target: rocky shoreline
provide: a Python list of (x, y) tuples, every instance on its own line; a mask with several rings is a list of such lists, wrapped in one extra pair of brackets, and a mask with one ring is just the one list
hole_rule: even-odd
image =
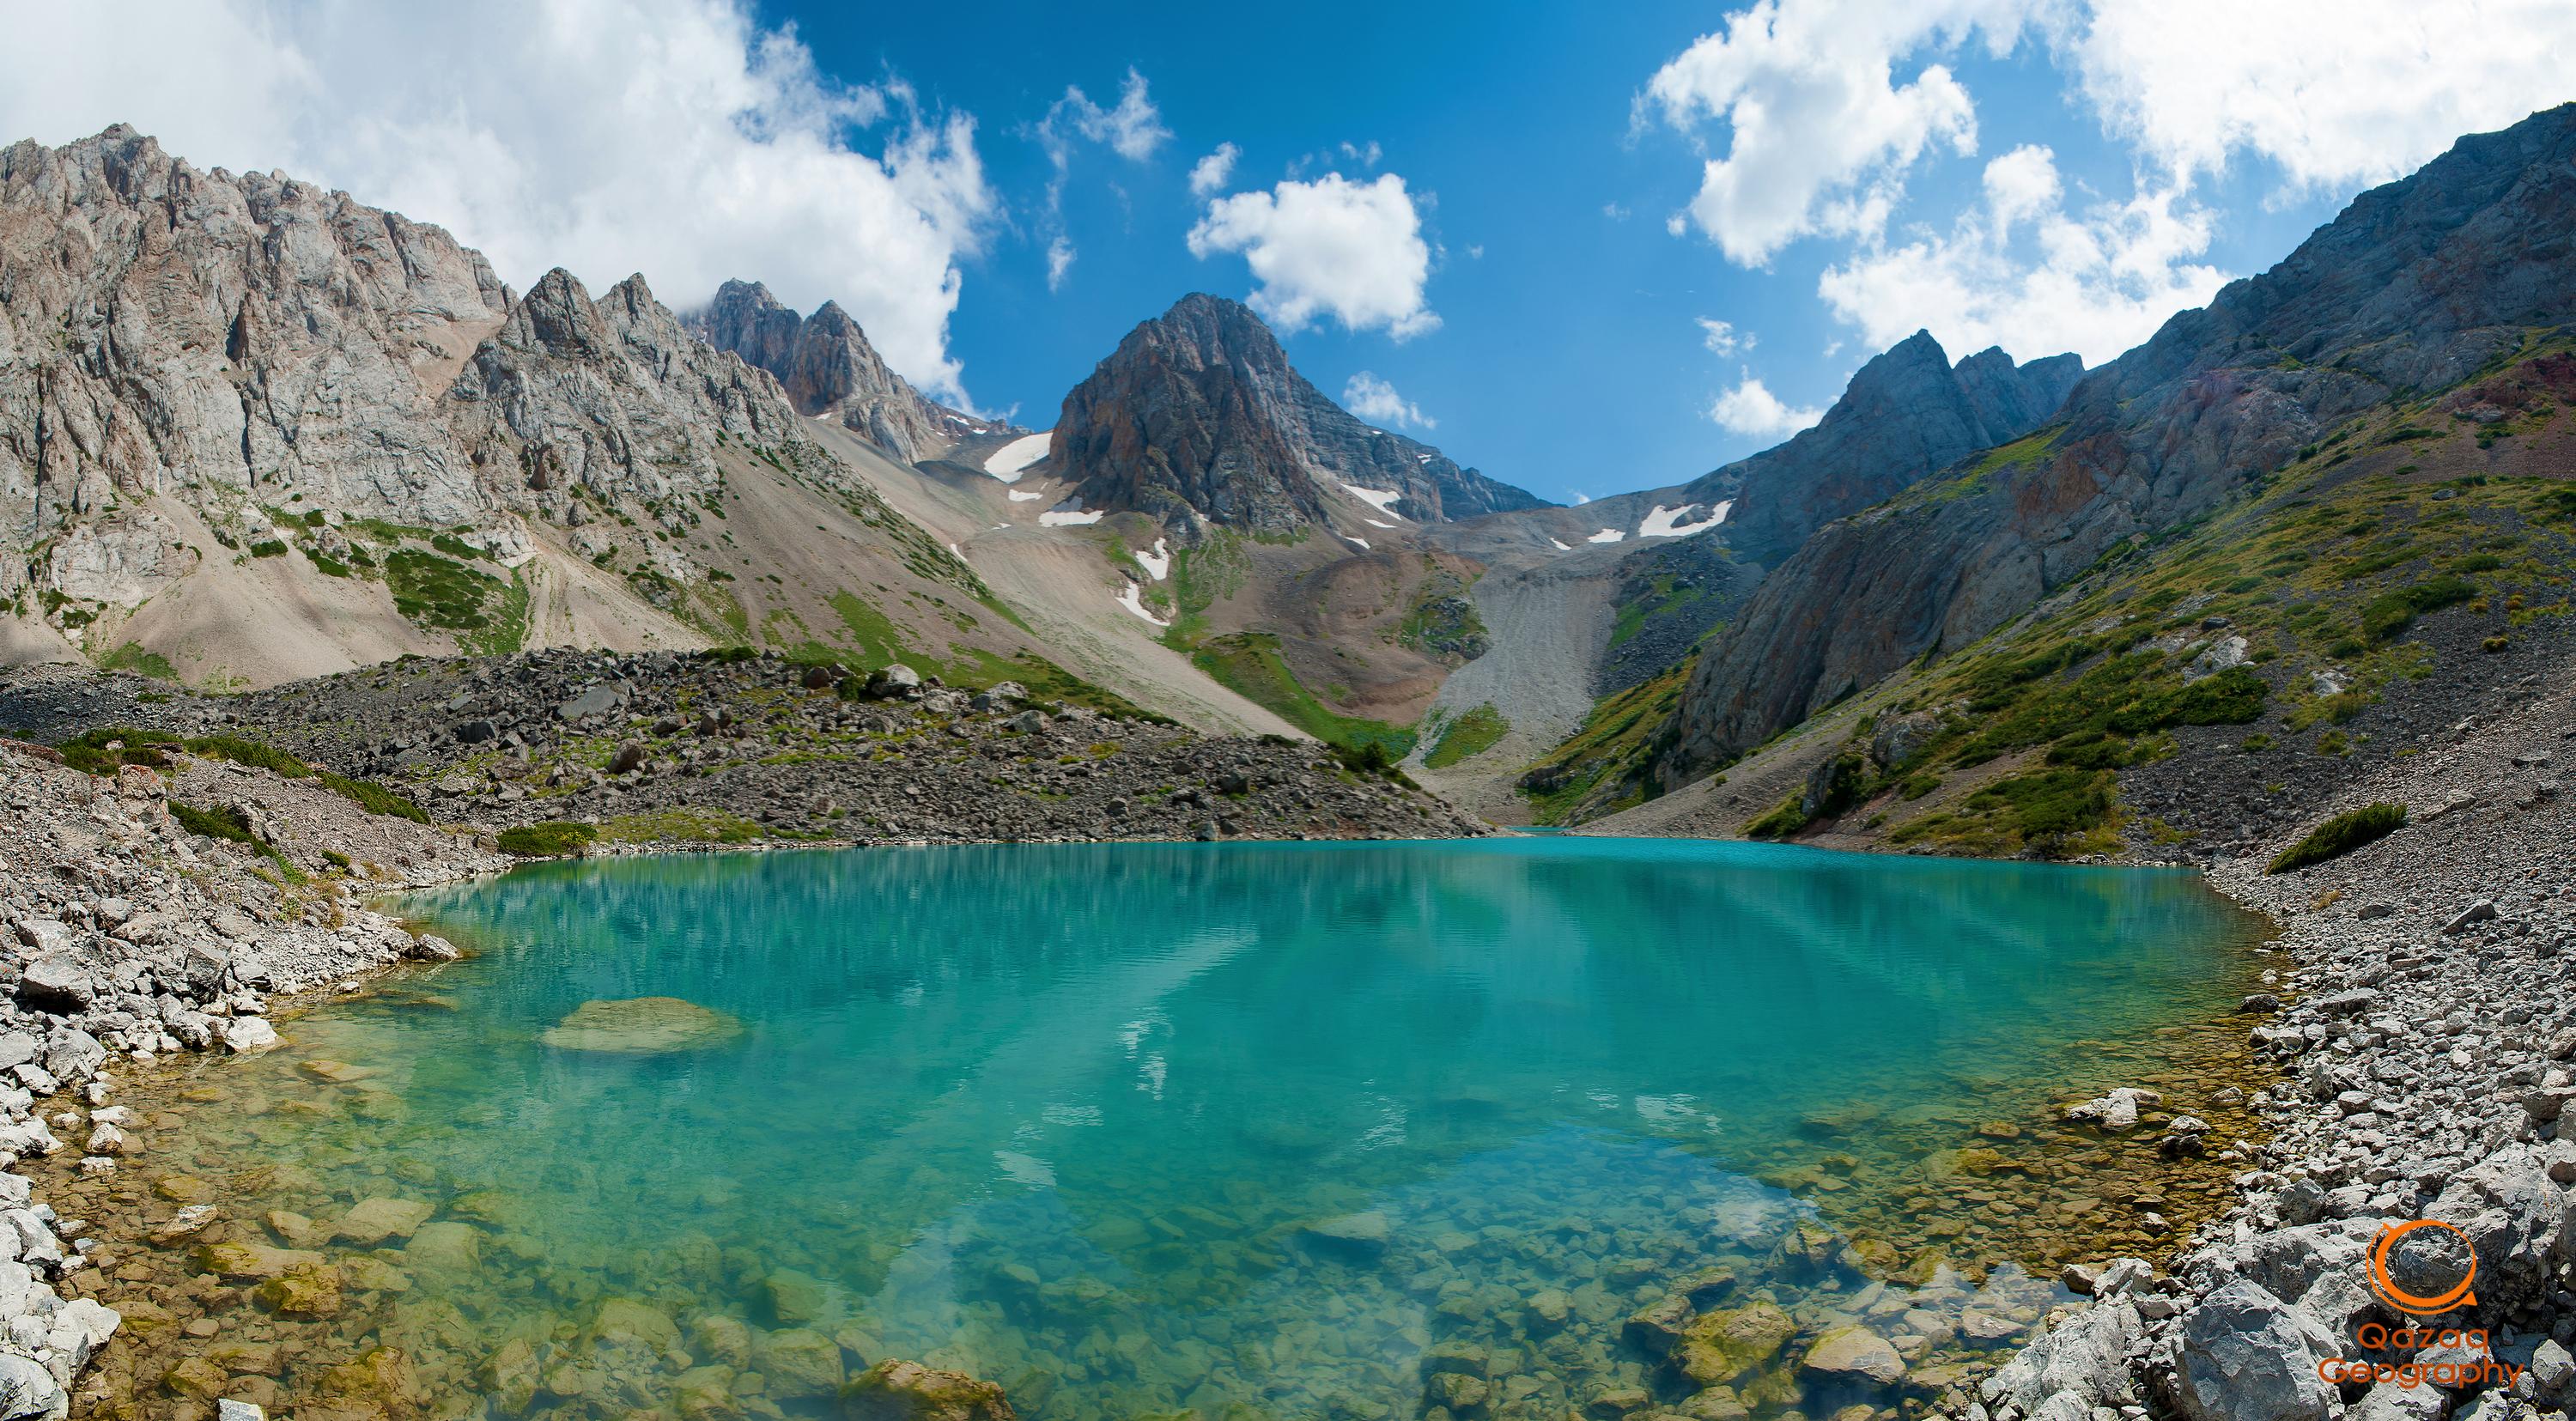
[(1200, 735), (1085, 686), (997, 680), (969, 691), (896, 663), (866, 671), (776, 654), (551, 650), (504, 657), (408, 659), (238, 696), (202, 696), (139, 677), (39, 666), (0, 670), (0, 729), (49, 741), (120, 727), (186, 736), (239, 734), (408, 796), (434, 821), (501, 829), (553, 822), (589, 825), (598, 845), (1023, 842), (1467, 837), (1492, 829), (1393, 773), (1305, 740)]
[[(122, 1157), (143, 1146), (144, 1124), (117, 1103), (108, 1067), (188, 1051), (258, 1052), (278, 1043), (267, 1017), (272, 994), (302, 992), (402, 961), (455, 955), (440, 939), (417, 936), (359, 900), (359, 890), (427, 886), (505, 867), (507, 860), (465, 836), (369, 812), (325, 789), (230, 765), (188, 760), (166, 774), (133, 765), (100, 777), (70, 767), (49, 748), (0, 740), (0, 923), (10, 950), (0, 956), (0, 1055), (10, 1061), (0, 1096), (0, 1149), (10, 1162), (78, 1150), (81, 1178), (112, 1181)], [(0, 1174), (8, 1236), (0, 1263), (0, 1418), (53, 1417), (98, 1397), (83, 1371), (126, 1322), (94, 1299), (116, 1253), (38, 1199), (27, 1173)], [(192, 834), (171, 809), (178, 795), (257, 808), (274, 836), (258, 847)], [(316, 876), (295, 865), (300, 858), (321, 868), (326, 849), (351, 867), (351, 876)]]
[[(2296, 831), (2208, 869), (2213, 885), (2283, 925), (2279, 945), (2297, 965), (2279, 992), (2247, 999), (2253, 1042), (2279, 1061), (2283, 1079), (2255, 1099), (2272, 1135), (2237, 1179), (2242, 1201), (2177, 1252), (2166, 1271), (2121, 1264), (2084, 1278), (2098, 1296), (1986, 1380), (1978, 1397), (1952, 1409), (1974, 1421), (2054, 1421), (2175, 1414), (2193, 1421), (2420, 1421), (2563, 1417), (2576, 1397), (2576, 1223), (2567, 1186), (2576, 1182), (2576, 1130), (2562, 1132), (2561, 1109), (2576, 1097), (2576, 1001), (2568, 991), (2576, 964), (2576, 822), (2560, 780), (2576, 741), (2576, 693), (2561, 687), (2490, 721), (2456, 724), (2447, 744), (2395, 762), (2316, 808), (2302, 828), (2370, 802), (2407, 805), (2407, 827), (2337, 859), (2275, 876), (2265, 867)], [(2475, 1256), (2474, 1302), (2416, 1326), (2373, 1292), (2370, 1253), (2382, 1227), (2421, 1217), (2451, 1226), (2390, 1253), (2394, 1282), (2415, 1297), (2438, 1297)]]

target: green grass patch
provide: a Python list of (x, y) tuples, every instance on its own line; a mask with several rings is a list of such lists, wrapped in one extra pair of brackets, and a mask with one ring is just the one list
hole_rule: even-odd
[(1563, 824), (1576, 814), (1606, 813), (1634, 806), (1652, 796), (1653, 786), (1645, 772), (1659, 746), (1659, 737), (1671, 720), (1697, 660), (1695, 655), (1642, 682), (1597, 702), (1579, 729), (1520, 775), (1517, 786), (1531, 804), (1535, 822), (1545, 825)]
[(2371, 642), (2386, 642), (2403, 633), (2416, 616), (2475, 599), (2479, 588), (2462, 577), (2444, 576), (2380, 595), (2364, 605), (2360, 615), (2361, 630)]
[(490, 604), (504, 595), (506, 588), (502, 581), (449, 558), (407, 546), (390, 554), (385, 561), (386, 578), (398, 611), (407, 619), (425, 627), (453, 632), (483, 631), (494, 624)]
[(187, 833), (262, 848), (261, 842), (252, 832), (247, 820), (238, 810), (228, 807), (208, 809), (173, 800), (168, 803), (173, 817)]
[(2385, 837), (2405, 825), (2408, 811), (2404, 805), (2384, 802), (2371, 804), (2330, 817), (2272, 860), (2268, 866), (2268, 873), (2279, 874), (2334, 859)]
[(1346, 716), (1329, 708), (1295, 678), (1281, 655), (1279, 637), (1270, 633), (1237, 633), (1210, 639), (1191, 654), (1194, 663), (1218, 682), (1272, 711), (1298, 728), (1330, 744), (1354, 750), (1373, 744), (1382, 746), (1391, 758), (1399, 760), (1414, 746), (1415, 730), (1363, 717)]
[(1490, 704), (1480, 704), (1442, 727), (1432, 747), (1425, 755), (1424, 762), (1429, 768), (1444, 768), (1482, 753), (1497, 744), (1511, 730), (1508, 720)]
[(505, 829), (497, 837), (497, 846), (502, 852), (518, 857), (576, 857), (582, 855), (600, 836), (600, 830), (594, 825), (563, 821), (551, 821)]
[(179, 682), (182, 678), (166, 656), (146, 649), (136, 643), (128, 642), (119, 646), (100, 662), (102, 669), (110, 671), (123, 671), (173, 683)]
[(1802, 808), (1802, 795), (1797, 792), (1793, 792), (1772, 808), (1743, 825), (1743, 832), (1749, 837), (1757, 839), (1780, 839), (1789, 837), (1805, 827), (1809, 820)]
[(843, 624), (850, 646), (873, 666), (907, 659), (905, 639), (896, 624), (876, 607), (844, 589), (832, 595), (829, 604)]

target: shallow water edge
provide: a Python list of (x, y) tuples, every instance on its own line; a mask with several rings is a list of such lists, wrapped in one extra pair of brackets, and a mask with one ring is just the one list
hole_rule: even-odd
[[(1504, 1300), (1479, 1297), (1461, 1306), (1486, 1332), (1475, 1349), (1451, 1345), (1440, 1280), (1473, 1281), (1481, 1231), (1536, 1235), (1559, 1226), (1537, 1215), (1475, 1223), (1454, 1200), (1412, 1199), (1405, 1213), (1429, 1222), (1420, 1238), (1342, 1240), (1310, 1218), (1266, 1224), (1284, 1276), (1333, 1276), (1343, 1288), (1373, 1287), (1337, 1253), (1419, 1250), (1389, 1301), (1425, 1285), (1420, 1336), (1398, 1325), (1378, 1345), (1404, 1351), (1426, 1406), (1458, 1416), (1628, 1400), (1618, 1385), (1570, 1397), (1544, 1386), (1552, 1364), (1640, 1382), (1631, 1412), (1685, 1404), (1773, 1415), (1824, 1399), (1815, 1358), (1828, 1327), (1802, 1319), (1803, 1364), (1781, 1351), (1682, 1395), (1665, 1383), (1676, 1371), (1716, 1374), (1737, 1358), (1674, 1357), (1709, 1340), (1656, 1338), (1653, 1298), (1685, 1293), (1760, 1333), (1764, 1297), (1728, 1298), (1723, 1265), (1657, 1242), (1669, 1219), (1728, 1210), (1759, 1245), (1737, 1267), (1787, 1278), (1822, 1299), (1814, 1315), (1918, 1340), (1899, 1388), (1854, 1384), (1847, 1406), (1899, 1415), (1935, 1404), (2071, 1299), (2050, 1282), (2059, 1264), (2162, 1251), (2231, 1201), (2223, 1145), (2257, 1129), (2241, 1101), (2267, 1074), (2247, 1050), (2231, 990), (2217, 993), (2207, 1020), (2081, 1042), (2097, 1063), (2081, 1089), (2144, 1085), (2212, 1126), (2213, 1157), (2160, 1158), (2153, 1127), (2115, 1137), (2070, 1127), (2059, 1117), (2077, 1093), (2037, 1081), (1977, 1081), (1993, 1112), (1926, 1120), (1864, 1102), (1815, 1114), (1795, 1138), (1730, 1159), (1730, 1184), (1689, 1155), (1575, 1146), (1605, 1180), (1633, 1180), (1635, 1217), (1603, 1217), (1532, 1264), (1590, 1270), (1508, 1300), (1509, 1323), (1488, 1326)], [(48, 1179), (47, 1195), (115, 1246), (110, 1266), (90, 1276), (103, 1300), (129, 1311), (129, 1332), (101, 1358), (99, 1415), (182, 1415), (190, 1392), (263, 1393), (301, 1416), (451, 1414), (428, 1399), (461, 1384), (500, 1395), (516, 1388), (489, 1337), (474, 1339), (475, 1366), (433, 1362), (479, 1329), (429, 1281), (455, 1234), (371, 1233), (322, 1208), (350, 1193), (221, 1158), (166, 1158), (187, 1134), (190, 1113), (243, 1111), (241, 1062), (162, 1062), (125, 1086), (145, 1115), (146, 1153), (106, 1180)], [(478, 1232), (476, 1267), (525, 1271), (527, 1287), (563, 1303), (528, 1355), (550, 1340), (618, 1360), (621, 1328), (651, 1333), (628, 1371), (668, 1391), (710, 1365), (734, 1372), (689, 1383), (709, 1395), (758, 1378), (748, 1400), (803, 1413), (760, 1367), (780, 1334), (824, 1337), (842, 1370), (882, 1357), (888, 1343), (824, 1306), (780, 1301), (779, 1270), (715, 1254), (656, 1280), (608, 1259), (525, 1258), (505, 1201), (448, 1200), (439, 1210)], [(393, 1113), (363, 1056), (308, 1057), (298, 1022), (351, 1004), (341, 993), (278, 1007), (297, 1063), (267, 1062), (257, 1112), (285, 1123)], [(972, 1228), (942, 1246), (954, 1266), (993, 1269), (970, 1295), (1018, 1329), (1059, 1327), (1104, 1303), (1051, 1267), (1025, 1282), (986, 1257)], [(371, 1010), (436, 1011), (445, 967), (398, 969), (361, 994)], [(1000, 1376), (1027, 1413), (1081, 1415), (1087, 1410), (1041, 1376)], [(1559, 1166), (1494, 1158), (1477, 1191), (1504, 1200)], [(671, 1302), (695, 1287), (754, 1298), (749, 1317), (697, 1316)], [(393, 1156), (367, 1165), (394, 1199), (433, 1185)], [(585, 1394), (583, 1376), (533, 1377), (558, 1414)], [(174, 1235), (173, 1222), (189, 1204), (213, 1204), (221, 1222)], [(601, 1312), (639, 1284), (652, 1285), (641, 1314)], [(598, 1404), (611, 1403), (621, 1375), (603, 1363)], [(1228, 1246), (1222, 1230), (1173, 1244), (1199, 1250)], [(1898, 1182), (1887, 1159), (1911, 1157), (1923, 1167)], [(1294, 1347), (1279, 1347), (1257, 1365), (1283, 1367)], [(2257, 981), (2265, 949), (2256, 947), (2244, 977)]]

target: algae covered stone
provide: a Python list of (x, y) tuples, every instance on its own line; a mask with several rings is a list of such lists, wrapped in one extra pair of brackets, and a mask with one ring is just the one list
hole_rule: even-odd
[(933, 1369), (911, 1360), (885, 1360), (851, 1381), (841, 1394), (843, 1414), (850, 1421), (1017, 1421), (1000, 1385), (954, 1372)]
[(842, 1387), (845, 1373), (839, 1346), (829, 1338), (811, 1329), (798, 1328), (769, 1333), (760, 1340), (758, 1356), (761, 1371), (767, 1377), (770, 1395), (783, 1398), (833, 1397)]
[(1675, 1354), (1680, 1371), (1702, 1387), (1725, 1382), (1772, 1359), (1797, 1333), (1797, 1322), (1783, 1309), (1769, 1302), (1754, 1302), (1743, 1307), (1710, 1313), (1691, 1324)]
[(741, 1022), (726, 1014), (678, 998), (657, 996), (617, 1000), (592, 1000), (582, 1004), (555, 1026), (540, 1034), (544, 1044), (559, 1050), (642, 1055), (700, 1049), (728, 1043), (742, 1032)]

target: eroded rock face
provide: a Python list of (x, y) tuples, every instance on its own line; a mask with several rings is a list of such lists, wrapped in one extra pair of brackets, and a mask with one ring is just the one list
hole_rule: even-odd
[(2319, 1377), (2316, 1363), (2334, 1355), (2333, 1341), (2313, 1320), (2249, 1280), (2238, 1279), (2215, 1291), (2187, 1314), (2176, 1344), (2172, 1403), (2191, 1421), (2324, 1421), (2336, 1401), (2335, 1389)]
[(1496, 511), (1544, 506), (1542, 499), (1459, 466), (1432, 447), (1361, 422), (1296, 373), (1267, 325), (1240, 303), (1195, 293), (1134, 330), (1065, 400), (1049, 451), (1055, 470), (1095, 506), (1143, 511), (1185, 529), (1202, 520), (1254, 532), (1284, 535), (1327, 519), (1327, 507), (1357, 508), (1345, 486), (1396, 495), (1386, 507), (1411, 522), (1456, 520)]
[[(442, 230), (281, 175), (199, 170), (122, 125), (58, 149), (24, 141), (0, 151), (0, 560), (12, 593), (29, 567), (42, 587), (93, 607), (135, 608), (207, 564), (281, 536), (272, 512), (292, 505), (300, 530), (351, 517), (466, 532), (507, 567), (533, 552), (529, 520), (576, 526), (600, 503), (643, 507), (668, 528), (724, 489), (719, 452), (729, 443), (841, 498), (877, 499), (816, 443), (776, 377), (692, 335), (636, 276), (593, 298), (560, 268), (515, 300), (484, 259)], [(847, 318), (822, 323), (845, 357), (840, 375), (807, 372), (846, 403), (887, 375)], [(695, 572), (673, 549), (647, 542), (657, 575), (684, 584)], [(335, 531), (321, 531), (315, 546), (345, 552)]]
[(1729, 545), (1743, 558), (1769, 566), (1787, 558), (1821, 524), (1883, 501), (1925, 476), (1948, 467), (1972, 452), (2020, 438), (2053, 414), (2084, 371), (2079, 357), (2065, 353), (2018, 366), (2001, 348), (1990, 348), (1953, 364), (1929, 332), (1920, 331), (1863, 365), (1819, 423), (1782, 444), (1708, 474), (1684, 490), (1690, 497), (1710, 502), (1733, 498), (1726, 527)]
[(1657, 767), (1664, 784), (1681, 784), (1935, 647), (1961, 647), (1987, 634), (2090, 566), (2118, 541), (2201, 515), (2335, 425), (2405, 389), (2443, 389), (2520, 343), (2528, 326), (2557, 324), (2576, 303), (2576, 265), (2557, 236), (2576, 221), (2576, 104), (2546, 111), (2500, 133), (2471, 136), (2411, 177), (2365, 193), (2273, 270), (2227, 287), (2205, 308), (2176, 315), (2150, 341), (2076, 383), (2045, 446), (1983, 470), (1972, 464), (1817, 532), (1784, 561), (1704, 654), (1676, 716), (1675, 745)]
[(124, 125), (58, 150), (22, 141), (0, 155), (0, 398), (0, 525), (49, 533), (118, 501), (181, 485), (228, 504), (267, 484), (331, 487), (354, 508), (428, 525), (462, 522), (487, 503), (436, 405), (443, 358), (469, 350), (505, 314), (508, 294), (486, 262), (442, 231), (275, 174), (204, 173), (169, 156), (151, 139)]
[(775, 376), (799, 412), (828, 416), (905, 463), (929, 457), (963, 435), (1011, 432), (1008, 424), (978, 419), (930, 401), (884, 363), (857, 322), (833, 302), (826, 302), (809, 319), (784, 306), (760, 283), (728, 280), (690, 324), (709, 344)]

